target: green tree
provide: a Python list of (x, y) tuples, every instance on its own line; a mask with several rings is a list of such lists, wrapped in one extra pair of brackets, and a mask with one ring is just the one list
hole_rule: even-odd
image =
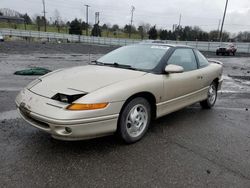
[(101, 37), (101, 29), (99, 25), (98, 24), (94, 24), (93, 28), (91, 32), (91, 36), (97, 36)]
[(73, 34), (82, 35), (82, 25), (80, 21), (76, 18), (76, 19), (71, 22), (69, 26), (69, 34)]
[(144, 39), (144, 36), (145, 32), (143, 26), (139, 26), (138, 28), (139, 34), (142, 40)]
[(19, 17), (23, 18), (25, 23), (28, 24), (32, 24), (32, 21), (30, 17), (27, 13), (24, 14)]
[(43, 20), (41, 16), (37, 16), (35, 20), (35, 22), (37, 26), (37, 29), (39, 32), (43, 23)]
[(112, 32), (117, 31), (119, 30), (119, 26), (116, 24), (114, 24), (111, 29), (111, 31), (114, 31)]
[(81, 24), (83, 30), (87, 30), (85, 29), (90, 28), (90, 25), (83, 21)]
[(136, 28), (134, 26), (130, 27), (132, 26), (126, 24), (124, 27), (123, 31), (126, 33), (129, 33), (130, 31), (131, 28), (131, 33), (135, 33), (136, 32)]
[(103, 24), (102, 29), (104, 30), (108, 30), (109, 29), (107, 25), (108, 24)]
[(161, 40), (167, 40), (168, 38), (168, 31), (166, 30), (161, 30), (159, 36)]
[(219, 39), (219, 31), (217, 30), (213, 30), (209, 32), (209, 40), (212, 41), (218, 41)]
[(156, 31), (156, 26), (153, 26), (153, 28), (152, 26), (148, 32), (149, 36), (149, 39), (156, 40), (158, 36), (157, 29)]
[(235, 37), (236, 39), (237, 40), (241, 42), (250, 42), (250, 32), (246, 31), (242, 32), (239, 32), (237, 36)]

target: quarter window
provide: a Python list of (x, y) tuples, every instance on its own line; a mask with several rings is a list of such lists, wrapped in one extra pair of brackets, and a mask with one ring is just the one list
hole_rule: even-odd
[(184, 71), (189, 71), (196, 70), (197, 68), (197, 64), (196, 59), (194, 53), (192, 49), (187, 49), (183, 48), (185, 49), (176, 49), (168, 61), (168, 64), (172, 64), (182, 66), (184, 69)]
[(196, 51), (197, 56), (199, 63), (199, 64), (201, 68), (207, 66), (209, 64), (208, 60), (204, 57), (202, 53), (197, 50)]

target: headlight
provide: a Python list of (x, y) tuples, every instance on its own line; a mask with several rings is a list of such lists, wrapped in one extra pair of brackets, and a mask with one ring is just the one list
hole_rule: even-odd
[(73, 95), (69, 95), (58, 93), (51, 98), (51, 99), (56, 100), (62, 102), (71, 104), (71, 103), (84, 96), (85, 95), (87, 94), (79, 94)]
[(92, 110), (101, 109), (105, 108), (108, 104), (109, 103), (104, 103), (88, 104), (84, 104), (74, 103), (70, 105), (65, 109), (70, 110)]

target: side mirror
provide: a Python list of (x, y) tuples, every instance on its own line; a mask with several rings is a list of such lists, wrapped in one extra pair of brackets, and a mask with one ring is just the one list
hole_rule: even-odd
[(169, 74), (174, 73), (180, 73), (184, 72), (184, 68), (181, 66), (170, 64), (171, 65), (167, 65), (165, 68), (165, 72)]

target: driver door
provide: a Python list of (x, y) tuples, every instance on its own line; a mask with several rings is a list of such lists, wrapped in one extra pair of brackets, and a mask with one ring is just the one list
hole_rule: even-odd
[(173, 53), (169, 59), (167, 64), (172, 64), (181, 66), (185, 69), (183, 73), (175, 73), (167, 74), (163, 75), (164, 91), (164, 95), (161, 100), (164, 101), (157, 105), (159, 110), (157, 115), (161, 116), (177, 110), (194, 103), (199, 101), (202, 97), (200, 91), (202, 88), (202, 76), (199, 71), (198, 66), (195, 55), (192, 49), (188, 48), (177, 48)]

